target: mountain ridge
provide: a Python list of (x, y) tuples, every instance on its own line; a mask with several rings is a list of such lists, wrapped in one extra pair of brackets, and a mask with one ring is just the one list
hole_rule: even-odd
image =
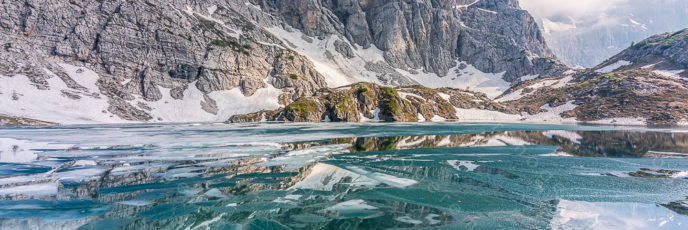
[[(327, 120), (358, 121), (376, 118), (373, 107), (394, 99), (401, 108), (401, 114), (378, 117), (383, 120), (400, 121), (455, 119), (472, 120), (486, 114), (494, 121), (521, 121), (564, 122), (559, 112), (540, 113), (566, 104), (570, 110), (579, 105), (568, 103), (569, 96), (545, 103), (522, 100), (524, 91), (534, 83), (546, 87), (567, 87), (574, 80), (600, 78), (605, 68), (612, 72), (631, 61), (614, 58), (593, 69), (576, 72), (562, 65), (548, 48), (533, 18), (513, 0), (474, 0), (337, 1), (319, 0), (270, 1), (256, 0), (208, 1), (161, 1), (154, 4), (147, 1), (56, 1), (13, 0), (5, 3), (0, 21), (2, 52), (0, 56), (0, 99), (3, 116), (66, 124), (90, 123), (259, 121), (267, 114), (266, 120), (293, 120), (316, 121)], [(356, 100), (354, 104), (366, 104), (359, 111), (349, 110), (339, 113), (330, 94), (357, 97), (359, 93), (343, 88), (361, 85), (356, 82), (365, 82), (370, 92), (399, 91), (391, 94), (377, 93), (368, 100)], [(318, 98), (318, 113), (299, 118), (298, 112), (281, 119), (283, 112), (295, 103), (311, 104), (312, 98)], [(657, 59), (684, 59), (679, 48), (677, 56), (661, 56), (659, 52), (675, 50), (651, 39), (647, 43)], [(470, 95), (457, 104), (438, 93)], [(545, 96), (552, 92), (537, 91), (538, 95)], [(619, 55), (642, 55), (630, 51)]]

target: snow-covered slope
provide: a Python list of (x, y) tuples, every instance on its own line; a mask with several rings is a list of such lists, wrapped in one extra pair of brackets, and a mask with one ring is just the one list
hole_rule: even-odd
[[(466, 63), (457, 61), (455, 66), (449, 70), (448, 75), (442, 76), (419, 69), (409, 71), (393, 67), (386, 63), (383, 51), (372, 45), (368, 48), (364, 48), (356, 44), (351, 44), (347, 39), (334, 35), (325, 36), (324, 39), (311, 38), (297, 30), (292, 28), (271, 27), (266, 29), (292, 47), (298, 53), (307, 57), (313, 62), (316, 69), (325, 76), (328, 86), (334, 88), (359, 82), (369, 82), (392, 86), (417, 84), (433, 88), (449, 87), (453, 88), (468, 89), (478, 92), (482, 92), (493, 98), (500, 95), (511, 85), (503, 79), (504, 72), (500, 73), (485, 73)], [(352, 47), (353, 57), (348, 57), (337, 51), (335, 46), (335, 42), (344, 42)]]
[[(107, 96), (103, 95), (96, 84), (98, 74), (84, 67), (61, 64), (68, 76), (85, 88), (77, 89), (68, 87), (63, 80), (48, 70), (44, 70), (52, 77), (47, 78), (48, 89), (40, 89), (25, 76), (21, 75), (7, 76), (0, 75), (0, 102), (2, 114), (19, 117), (28, 117), (40, 120), (68, 124), (107, 123), (128, 123), (133, 121), (123, 119), (108, 111), (109, 104)], [(161, 122), (222, 122), (232, 115), (253, 112), (265, 109), (279, 109), (278, 97), (283, 91), (274, 88), (270, 83), (267, 88), (258, 89), (252, 96), (245, 96), (238, 89), (215, 91), (208, 94), (208, 98), (215, 101), (218, 108), (215, 114), (202, 109), (202, 103), (207, 100), (202, 92), (198, 90), (194, 84), (190, 84), (188, 88), (183, 92), (183, 98), (179, 100), (172, 98), (169, 93), (170, 89), (159, 87), (163, 97), (156, 101), (148, 101), (139, 96), (126, 103), (144, 110), (153, 116), (154, 121)]]

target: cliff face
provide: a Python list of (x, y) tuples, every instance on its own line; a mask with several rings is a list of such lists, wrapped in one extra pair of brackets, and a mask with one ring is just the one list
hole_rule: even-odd
[(328, 36), (336, 33), (365, 48), (374, 45), (384, 52), (384, 59), (393, 67), (404, 69), (422, 69), (445, 77), (457, 61), (464, 61), (482, 71), (488, 73), (496, 73), (505, 72), (504, 78), (510, 82), (516, 81), (519, 77), (532, 74), (551, 75), (565, 68), (555, 58), (547, 46), (533, 18), (525, 11), (520, 9), (516, 0), (408, 0), (383, 1), (351, 0), (336, 1), (328, 0), (307, 0), (279, 1), (251, 0), (256, 4), (278, 16), (286, 23), (310, 36)]

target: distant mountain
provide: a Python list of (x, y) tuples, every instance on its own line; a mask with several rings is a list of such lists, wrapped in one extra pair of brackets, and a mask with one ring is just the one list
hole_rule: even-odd
[(521, 0), (523, 7), (533, 14), (541, 28), (544, 36), (555, 54), (565, 63), (571, 66), (580, 66), (589, 68), (597, 65), (606, 59), (618, 53), (633, 42), (637, 42), (652, 35), (672, 31), (676, 31), (688, 27), (688, 1), (682, 0), (607, 0), (603, 1), (591, 0), (572, 1), (564, 0)]
[(638, 42), (596, 67), (574, 74), (548, 79), (541, 79), (525, 82), (515, 87), (497, 100), (512, 107), (519, 111), (535, 115), (547, 112), (552, 112), (575, 121), (628, 124), (688, 125), (688, 28), (677, 32), (660, 34)]

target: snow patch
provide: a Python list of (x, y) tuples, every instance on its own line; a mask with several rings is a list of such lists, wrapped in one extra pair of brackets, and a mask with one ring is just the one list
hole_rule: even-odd
[(445, 93), (439, 92), (438, 95), (446, 101), (449, 102), (450, 100), (450, 95), (449, 95)]
[(551, 107), (548, 103), (540, 108), (548, 111), (532, 115), (525, 115), (525, 120), (530, 121), (542, 122), (557, 123), (576, 123), (576, 119), (572, 117), (570, 118), (565, 118), (561, 117), (561, 113), (575, 109), (578, 105), (573, 104), (573, 101), (569, 101), (562, 105), (555, 107)]
[(680, 78), (679, 74), (683, 73), (686, 70), (653, 70), (652, 72), (659, 75), (666, 77), (673, 78)]
[(213, 5), (207, 8), (209, 15), (213, 15), (216, 10), (218, 9), (216, 5)]
[(485, 110), (475, 109), (465, 109), (455, 108), (456, 114), (460, 121), (519, 121), (522, 117), (518, 115), (502, 113), (503, 112)]
[[(46, 80), (50, 89), (42, 90), (35, 87), (28, 77), (21, 75), (17, 75), (10, 77), (0, 75), (0, 85), (6, 93), (0, 94), (0, 113), (18, 117), (23, 117), (64, 124), (122, 123), (131, 123), (106, 111), (109, 105), (105, 96), (97, 94), (98, 89), (95, 83), (98, 78), (95, 73), (83, 67), (78, 67), (67, 65), (62, 65), (69, 76), (87, 90), (69, 88), (65, 82), (53, 73), (45, 70), (50, 77)], [(74, 94), (79, 98), (69, 97)]]
[[(500, 95), (510, 87), (510, 83), (502, 79), (505, 72), (499, 73), (485, 73), (472, 66), (465, 62), (458, 62), (458, 64), (449, 70), (447, 76), (441, 77), (433, 73), (425, 73), (421, 70), (416, 70), (416, 74), (413, 74), (407, 71), (402, 70), (398, 70), (399, 72), (424, 86), (432, 88), (440, 88), (447, 87), (461, 89), (468, 89), (472, 91), (485, 93), (489, 98), (494, 98)], [(467, 67), (463, 69), (458, 68), (463, 65)]]
[(426, 120), (422, 114), (418, 113), (417, 116), (418, 122), (422, 122), (426, 121)]
[(431, 117), (431, 121), (446, 121), (447, 119), (443, 117), (436, 115), (434, 115), (432, 119)]
[(631, 62), (623, 60), (620, 60), (615, 63), (605, 66), (595, 71), (595, 72), (600, 73), (608, 73), (613, 71), (621, 67), (626, 66), (631, 64)]
[(478, 10), (489, 13), (497, 15), (495, 14), (498, 14), (498, 12), (494, 11), (481, 8), (477, 8)]
[(171, 97), (169, 88), (158, 87), (163, 96), (161, 100), (152, 102), (146, 101), (139, 97), (136, 102), (144, 103), (152, 108), (151, 115), (159, 121), (170, 122), (222, 122), (233, 115), (240, 114), (250, 113), (262, 110), (272, 110), (280, 108), (278, 98), (282, 91), (268, 84), (266, 88), (258, 89), (252, 96), (244, 96), (239, 88), (211, 92), (208, 96), (215, 101), (218, 108), (217, 115), (209, 113), (202, 109), (201, 102), (205, 100), (202, 92), (195, 85), (193, 81), (184, 92), (182, 100), (178, 100)]

